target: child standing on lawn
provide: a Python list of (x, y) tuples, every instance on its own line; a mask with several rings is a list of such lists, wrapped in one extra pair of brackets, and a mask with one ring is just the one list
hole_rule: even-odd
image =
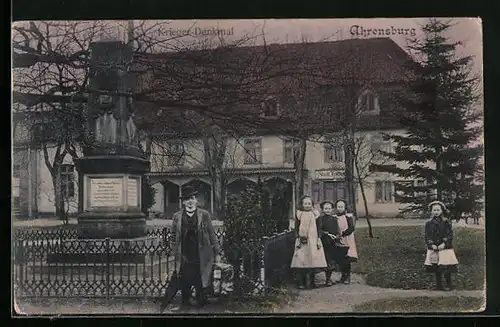
[(427, 254), (424, 264), (426, 268), (427, 272), (434, 273), (436, 280), (436, 289), (443, 290), (442, 280), (442, 275), (444, 274), (446, 285), (444, 290), (450, 290), (453, 288), (451, 274), (457, 271), (458, 262), (452, 244), (453, 237), (452, 224), (451, 220), (445, 217), (446, 207), (441, 201), (432, 201), (429, 205), (431, 212), (431, 219), (425, 223), (425, 240), (427, 247)]
[(313, 210), (313, 205), (311, 197), (305, 195), (301, 200), (301, 204), (300, 208), (296, 213), (296, 224), (295, 222), (296, 234), (295, 250), (291, 264), (291, 268), (297, 269), (299, 277), (299, 288), (314, 288), (315, 284), (314, 280), (315, 274), (315, 269), (320, 268), (326, 268), (327, 265), (317, 227), (316, 220), (319, 214)]
[(341, 268), (341, 278), (336, 283), (350, 284), (351, 278), (351, 263), (358, 261), (358, 256), (356, 244), (354, 235), (355, 227), (355, 217), (351, 214), (347, 213), (347, 203), (343, 200), (338, 199), (335, 203), (336, 215), (338, 223), (342, 241), (348, 246), (348, 251), (344, 261), (340, 268)]

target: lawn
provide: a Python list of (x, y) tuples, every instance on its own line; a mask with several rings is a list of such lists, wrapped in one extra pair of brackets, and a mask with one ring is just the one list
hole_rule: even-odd
[[(367, 228), (360, 228), (356, 230), (356, 241), (358, 249), (359, 261), (353, 264), (353, 272), (364, 274), (368, 285), (390, 288), (407, 289), (428, 289), (434, 286), (434, 280), (426, 273), (423, 265), (426, 252), (423, 235), (424, 231), (423, 226), (392, 226), (373, 228), (374, 239), (369, 238)], [(485, 270), (485, 237), (484, 230), (478, 230), (466, 228), (454, 228), (454, 246), (459, 263), (458, 273), (454, 277), (454, 287), (459, 290), (484, 290)]]
[(445, 296), (447, 297), (425, 297), (403, 298), (396, 298), (377, 300), (364, 303), (354, 306), (354, 312), (373, 313), (379, 313), (388, 312), (393, 313), (398, 312), (411, 313), (424, 312), (428, 313), (443, 312), (476, 312), (484, 310), (484, 299), (472, 297)]

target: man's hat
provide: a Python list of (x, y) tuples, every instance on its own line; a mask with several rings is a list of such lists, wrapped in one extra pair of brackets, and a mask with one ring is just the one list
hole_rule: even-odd
[(182, 187), (181, 192), (182, 192), (181, 197), (182, 200), (185, 200), (189, 198), (194, 195), (198, 195), (199, 193), (198, 191), (191, 186), (184, 186), (186, 187)]

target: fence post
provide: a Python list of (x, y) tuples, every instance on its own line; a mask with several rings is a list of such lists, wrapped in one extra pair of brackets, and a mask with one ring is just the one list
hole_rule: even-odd
[(263, 252), (263, 260), (264, 280), (264, 286), (265, 292), (267, 295), (269, 288), (269, 279), (267, 267), (268, 267), (268, 243), (269, 238), (268, 236), (264, 236), (263, 239), (263, 245), (264, 243)]
[(110, 291), (110, 239), (108, 236), (105, 240), (105, 255), (106, 259), (105, 260), (105, 264), (106, 268), (105, 268), (106, 292), (106, 297), (107, 301), (109, 299)]
[(18, 263), (19, 271), (19, 291), (22, 291), (23, 287), (24, 273), (24, 242), (21, 238), (21, 240), (18, 240), (18, 247), (17, 245), (18, 250), (16, 254), (16, 262)]

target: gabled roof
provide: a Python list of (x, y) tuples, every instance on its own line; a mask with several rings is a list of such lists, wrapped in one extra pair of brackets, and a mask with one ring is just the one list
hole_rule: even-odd
[[(136, 57), (136, 64), (151, 68), (152, 78), (149, 82), (149, 92), (143, 98), (144, 102), (136, 102), (138, 125), (157, 125), (154, 130), (161, 133), (188, 134), (196, 133), (196, 129), (185, 122), (184, 111), (175, 106), (168, 110), (166, 106), (158, 114), (158, 102), (175, 103), (179, 99), (187, 104), (214, 103), (219, 113), (226, 113), (250, 124), (239, 127), (230, 119), (215, 119), (211, 123), (236, 128), (243, 133), (256, 133), (270, 131), (292, 132), (307, 128), (321, 131), (329, 127), (339, 130), (338, 123), (346, 109), (352, 107), (352, 96), (368, 85), (379, 95), (380, 115), (359, 117), (358, 129), (378, 129), (397, 128), (400, 109), (394, 102), (394, 93), (411, 77), (406, 65), (410, 59), (409, 55), (390, 38), (374, 38), (327, 42), (272, 44), (267, 46), (231, 47), (219, 49), (143, 55)], [(308, 89), (323, 90), (324, 94), (319, 97), (329, 98), (329, 103), (323, 109), (282, 105), (287, 101), (281, 101), (281, 116), (276, 119), (261, 118), (261, 103), (267, 95), (275, 96), (281, 99), (291, 96), (307, 97)], [(228, 98), (226, 106), (216, 102), (225, 96)], [(198, 122), (202, 122), (204, 118), (202, 114)], [(193, 108), (194, 111), (206, 109)], [(258, 76), (252, 78), (252, 72)]]

